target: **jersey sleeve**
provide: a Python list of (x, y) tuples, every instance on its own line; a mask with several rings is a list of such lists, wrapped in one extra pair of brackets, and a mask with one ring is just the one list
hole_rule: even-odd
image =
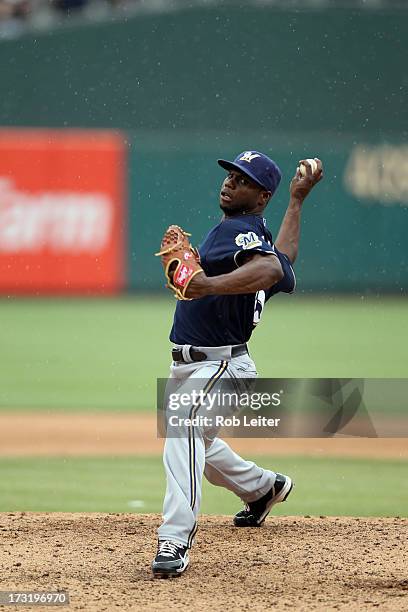
[(268, 299), (279, 292), (292, 293), (295, 291), (296, 285), (296, 278), (295, 273), (289, 259), (287, 255), (282, 253), (274, 246), (274, 251), (279, 260), (281, 264), (284, 275), (282, 279), (277, 283), (270, 288), (266, 293), (267, 300)]
[(294, 271), (288, 256), (278, 250), (272, 241), (272, 237), (267, 228), (262, 228), (259, 224), (255, 227), (245, 223), (242, 218), (237, 224), (231, 226), (234, 230), (232, 233), (234, 243), (233, 248), (236, 249), (234, 253), (234, 261), (237, 267), (241, 266), (245, 261), (245, 255), (255, 252), (270, 256), (276, 256), (279, 260), (281, 264), (284, 276), (281, 280), (270, 288), (266, 293), (268, 298), (280, 292), (289, 293), (293, 293), (296, 287), (296, 279)]
[(236, 266), (239, 267), (244, 263), (247, 255), (255, 252), (267, 255), (277, 256), (274, 245), (267, 239), (264, 231), (261, 231), (257, 228), (250, 225), (246, 226), (242, 222), (236, 229), (233, 236), (233, 255)]
[(202, 264), (206, 273), (211, 276), (230, 272), (241, 266), (245, 261), (245, 256), (254, 252), (262, 253), (266, 255), (277, 256), (271, 241), (268, 239), (266, 230), (262, 231), (261, 224), (242, 217), (238, 219), (230, 219), (222, 222), (215, 228), (209, 234), (199, 249), (202, 260)]

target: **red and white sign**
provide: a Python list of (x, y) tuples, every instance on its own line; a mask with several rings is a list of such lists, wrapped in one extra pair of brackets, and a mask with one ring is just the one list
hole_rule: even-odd
[(125, 264), (125, 246), (124, 242), (126, 159), (124, 139), (119, 135), (108, 131), (74, 130), (0, 130), (0, 292), (7, 293), (109, 293), (118, 291), (124, 284)]

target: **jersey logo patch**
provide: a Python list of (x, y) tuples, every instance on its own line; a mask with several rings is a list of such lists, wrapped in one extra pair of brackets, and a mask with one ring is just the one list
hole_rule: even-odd
[(251, 151), (247, 151), (238, 159), (241, 161), (245, 161), (249, 163), (253, 161), (252, 160), (261, 156), (257, 153), (252, 153)]
[(241, 233), (235, 238), (235, 242), (237, 246), (241, 247), (245, 250), (253, 248), (262, 245), (262, 243), (258, 236), (252, 231), (245, 234)]

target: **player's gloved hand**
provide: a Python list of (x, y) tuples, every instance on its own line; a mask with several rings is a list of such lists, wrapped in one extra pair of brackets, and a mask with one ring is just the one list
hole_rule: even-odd
[[(310, 192), (315, 185), (323, 178), (323, 169), (321, 159), (315, 158), (317, 168), (314, 174), (308, 160), (300, 160), (299, 165), (291, 182), (289, 191), (292, 198), (299, 200), (302, 202)], [(306, 174), (304, 177), (300, 170), (300, 164), (303, 164), (306, 169)]]
[(180, 300), (186, 300), (191, 299), (186, 297), (186, 292), (191, 281), (196, 275), (204, 272), (200, 264), (200, 257), (197, 249), (191, 246), (188, 236), (191, 236), (177, 225), (171, 225), (164, 234), (161, 244), (160, 251), (155, 255), (161, 257), (162, 263), (167, 280), (166, 287), (170, 289), (175, 293), (175, 297)]

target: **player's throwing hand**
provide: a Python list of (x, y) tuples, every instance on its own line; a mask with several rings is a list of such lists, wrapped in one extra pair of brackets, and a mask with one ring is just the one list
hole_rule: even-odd
[[(302, 201), (305, 199), (312, 189), (323, 177), (323, 168), (321, 160), (314, 157), (317, 167), (314, 173), (312, 170), (312, 166), (308, 160), (300, 160), (295, 175), (291, 181), (289, 190), (292, 198)], [(303, 175), (300, 169), (301, 164), (305, 169), (305, 174)]]

